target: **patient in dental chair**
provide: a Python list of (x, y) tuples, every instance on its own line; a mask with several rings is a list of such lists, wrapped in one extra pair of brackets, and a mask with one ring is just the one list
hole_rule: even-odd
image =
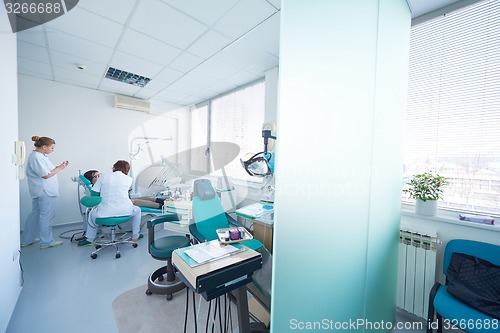
[[(153, 208), (158, 209), (162, 209), (165, 199), (160, 198), (144, 197), (139, 197), (137, 198), (131, 199), (133, 204), (136, 206), (143, 207)], [(89, 170), (84, 173), (84, 177), (90, 181), (92, 186), (95, 184), (98, 179), (100, 175), (99, 171), (97, 170)]]
[(100, 174), (98, 170), (89, 170), (85, 172), (83, 176), (90, 181), (92, 187), (94, 185), (98, 178), (99, 178)]

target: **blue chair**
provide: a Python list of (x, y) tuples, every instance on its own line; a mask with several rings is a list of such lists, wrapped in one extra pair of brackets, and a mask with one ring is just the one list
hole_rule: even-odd
[[(190, 232), (194, 239), (199, 242), (204, 242), (219, 239), (215, 230), (232, 226), (239, 227), (244, 227), (225, 212), (220, 200), (211, 183), (208, 179), (199, 179), (194, 182), (193, 189), (194, 193), (193, 197), (192, 208), (194, 223), (189, 225)], [(271, 294), (272, 264), (272, 256), (260, 241), (256, 239), (252, 239), (241, 243), (249, 248), (258, 252), (262, 255), (262, 268), (253, 274), (253, 282), (248, 285), (247, 289), (266, 310), (270, 312)]]
[[(172, 294), (185, 288), (185, 284), (175, 275), (174, 268), (172, 262), (172, 252), (179, 248), (190, 246), (190, 237), (182, 235), (174, 235), (156, 238), (155, 233), (155, 226), (167, 222), (180, 221), (179, 215), (173, 214), (165, 214), (153, 218), (147, 222), (148, 232), (148, 250), (151, 256), (157, 260), (166, 261), (166, 265), (158, 269), (149, 276), (148, 281), (148, 288), (145, 293), (148, 295), (155, 294), (166, 295), (166, 300), (172, 300)], [(166, 281), (163, 280), (166, 274)]]
[[(456, 298), (447, 291), (447, 282), (444, 286), (437, 282), (430, 291), (427, 333), (433, 332), (434, 326), (437, 326), (437, 332), (442, 333), (444, 319), (451, 324), (458, 324), (458, 327), (464, 331), (472, 333), (487, 332), (500, 332), (500, 320), (494, 318), (464, 303)], [(500, 266), (500, 246), (471, 240), (451, 240), (446, 246), (444, 256), (443, 271), (446, 276), (447, 274), (453, 253), (460, 253), (469, 255), (480, 258)], [(432, 325), (436, 314), (436, 325)]]

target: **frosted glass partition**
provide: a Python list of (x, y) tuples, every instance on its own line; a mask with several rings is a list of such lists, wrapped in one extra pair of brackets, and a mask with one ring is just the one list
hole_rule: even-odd
[(275, 333), (293, 331), (348, 330), (339, 326), (355, 321), (359, 324), (353, 332), (391, 331), (381, 324), (394, 321), (396, 276), (402, 170), (402, 129), (405, 105), (409, 36), (411, 15), (405, 0), (375, 1), (333, 1), (283, 0), (281, 17), (279, 97), (276, 184), (271, 331)]

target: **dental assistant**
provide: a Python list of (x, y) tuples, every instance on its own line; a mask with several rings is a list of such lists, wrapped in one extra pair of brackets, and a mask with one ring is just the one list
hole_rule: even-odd
[(29, 192), (32, 199), (32, 210), (26, 221), (24, 229), (21, 235), (21, 246), (24, 247), (40, 241), (40, 248), (43, 249), (60, 245), (64, 242), (54, 240), (52, 226), (56, 213), (56, 203), (59, 192), (59, 187), (57, 175), (59, 172), (66, 168), (69, 163), (66, 161), (56, 166), (49, 160), (48, 155), (54, 151), (56, 145), (55, 140), (49, 137), (32, 136), (32, 140), (35, 148), (28, 157), (26, 165), (26, 174), (28, 181)]

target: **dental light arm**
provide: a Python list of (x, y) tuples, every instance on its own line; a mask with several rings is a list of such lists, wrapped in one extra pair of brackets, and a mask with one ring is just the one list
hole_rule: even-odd
[(264, 139), (264, 154), (267, 154), (268, 145), (269, 141), (268, 143), (269, 138), (276, 140), (276, 136), (274, 136), (272, 135), (271, 130), (263, 130), (262, 132), (262, 136)]
[(248, 154), (243, 157), (240, 161), (243, 167), (247, 173), (251, 176), (263, 177), (272, 175), (274, 171), (274, 154), (268, 152), (269, 139), (276, 139), (276, 136), (272, 136), (271, 130), (262, 130), (262, 136), (264, 139), (264, 151), (256, 154)]
[[(154, 142), (159, 141), (169, 141), (173, 140), (172, 136), (158, 137), (148, 137), (144, 136), (146, 137), (134, 137), (131, 141), (130, 143), (129, 156), (132, 160), (135, 160), (137, 155), (142, 151), (143, 151), (143, 147), (144, 145), (148, 145)], [(136, 140), (142, 140), (142, 142), (138, 143), (137, 146), (137, 151), (135, 152), (132, 151), (133, 145)]]

